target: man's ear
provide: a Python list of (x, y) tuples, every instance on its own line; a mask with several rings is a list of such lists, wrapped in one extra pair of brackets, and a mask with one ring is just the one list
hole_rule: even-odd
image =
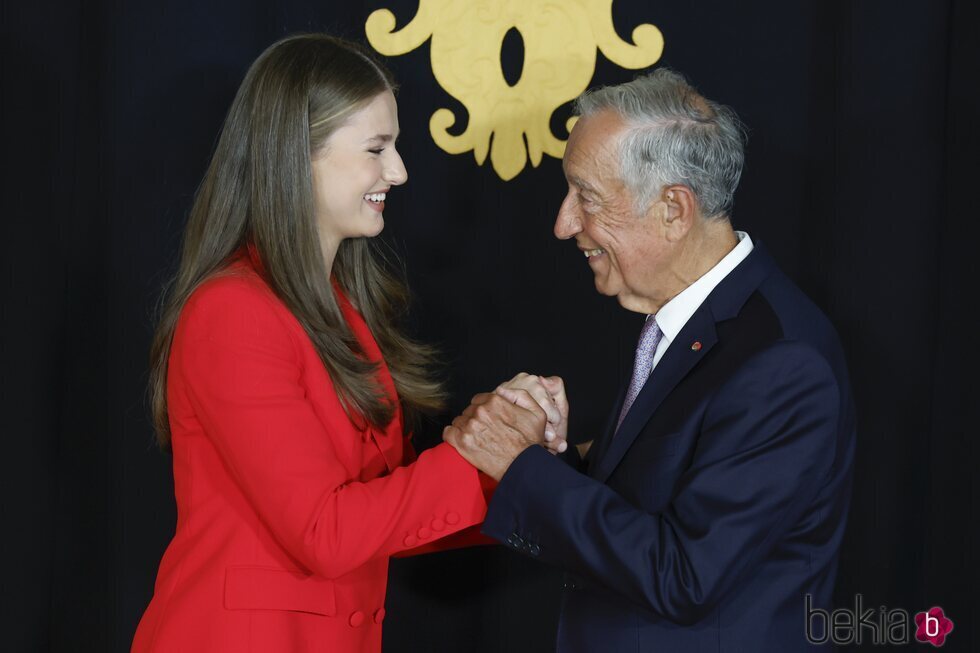
[(659, 200), (655, 203), (661, 205), (660, 213), (665, 236), (668, 241), (676, 242), (685, 237), (695, 223), (697, 216), (697, 201), (691, 189), (682, 185), (672, 185), (663, 187)]

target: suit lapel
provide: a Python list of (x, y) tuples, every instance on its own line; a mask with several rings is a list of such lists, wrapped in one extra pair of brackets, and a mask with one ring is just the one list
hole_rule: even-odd
[(600, 432), (600, 436), (596, 438), (587, 456), (588, 460), (586, 470), (590, 477), (596, 478), (599, 470), (601, 461), (607, 450), (613, 434), (611, 431), (615, 428), (615, 421), (620, 411), (624, 401), (627, 388), (625, 385), (621, 387), (614, 409), (608, 417), (604, 427)]
[[(604, 438), (608, 443), (606, 450), (596, 462), (592, 476), (601, 482), (605, 482), (644, 426), (666, 397), (676, 386), (711, 349), (718, 342), (714, 318), (706, 301), (692, 316), (669, 347), (643, 386), (617, 432)], [(694, 342), (699, 342), (701, 347), (691, 348)]]
[[(668, 395), (709, 352), (718, 340), (716, 323), (735, 317), (748, 298), (775, 269), (775, 264), (761, 242), (755, 242), (753, 252), (719, 283), (688, 321), (671, 344), (641, 390), (617, 433), (612, 433), (623, 399), (622, 394), (601, 443), (603, 447), (589, 466), (589, 475), (603, 483), (607, 480), (643, 428)], [(691, 347), (695, 342), (700, 343), (700, 347)]]

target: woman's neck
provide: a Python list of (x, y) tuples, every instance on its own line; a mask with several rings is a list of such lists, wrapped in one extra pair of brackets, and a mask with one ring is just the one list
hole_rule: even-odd
[(332, 273), (332, 267), (339, 246), (339, 242), (326, 236), (321, 236), (321, 247), (325, 268), (328, 274), (328, 278)]

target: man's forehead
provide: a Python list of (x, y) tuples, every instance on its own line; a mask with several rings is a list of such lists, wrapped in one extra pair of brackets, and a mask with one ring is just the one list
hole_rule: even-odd
[(563, 159), (563, 169), (568, 180), (581, 185), (588, 181), (585, 177), (591, 178), (616, 176), (618, 169), (611, 166), (617, 162), (617, 157), (619, 140), (626, 125), (624, 120), (613, 110), (604, 110), (595, 114), (581, 118), (572, 129)]

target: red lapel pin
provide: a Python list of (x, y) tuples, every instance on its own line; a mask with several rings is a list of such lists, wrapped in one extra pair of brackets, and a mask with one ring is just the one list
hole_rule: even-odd
[(701, 350), (702, 346), (701, 342), (699, 341), (695, 341), (691, 346), (691, 350), (696, 352)]

